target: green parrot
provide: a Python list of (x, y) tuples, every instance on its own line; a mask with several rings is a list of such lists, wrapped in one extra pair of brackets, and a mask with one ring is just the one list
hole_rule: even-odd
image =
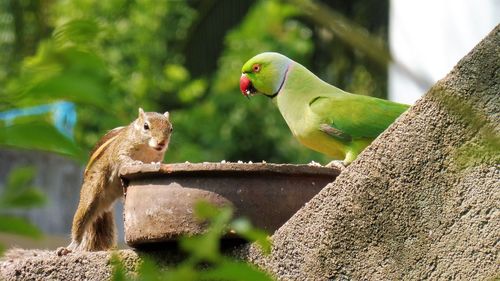
[(323, 81), (302, 65), (281, 54), (272, 52), (266, 52), (253, 57), (243, 65), (240, 81), (240, 91), (247, 97), (259, 93), (271, 98), (278, 108), (294, 136), (299, 142), (307, 147), (339, 160), (343, 159), (343, 165), (347, 165), (354, 161), (361, 152), (400, 115), (408, 109), (408, 105), (393, 102), (368, 96), (351, 94), (333, 86)]

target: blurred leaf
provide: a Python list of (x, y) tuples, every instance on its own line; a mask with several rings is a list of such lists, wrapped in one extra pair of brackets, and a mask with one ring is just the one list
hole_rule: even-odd
[(210, 221), (210, 226), (204, 234), (190, 237), (183, 237), (180, 241), (180, 248), (190, 254), (194, 261), (203, 261), (216, 262), (220, 259), (219, 250), (220, 243), (219, 239), (223, 233), (227, 223), (229, 222), (232, 212), (229, 208), (219, 208), (205, 201), (199, 201), (195, 206), (195, 214), (197, 218), (203, 221), (206, 220)]
[[(4, 214), (14, 209), (25, 209), (33, 207), (39, 207), (45, 203), (45, 195), (38, 189), (31, 186), (35, 171), (33, 167), (20, 167), (11, 171), (5, 183), (0, 199), (0, 210), (3, 214), (0, 215), (0, 232), (4, 232), (36, 238), (41, 237), (41, 233), (38, 228), (26, 220), (12, 215)], [(4, 245), (0, 244), (0, 252), (4, 250)]]
[(110, 259), (110, 263), (112, 267), (112, 276), (111, 280), (114, 281), (125, 281), (130, 279), (127, 276), (123, 264), (119, 256), (116, 252), (113, 252)]
[(230, 223), (233, 212), (232, 208), (228, 206), (220, 207), (215, 206), (205, 201), (199, 201), (195, 207), (195, 213), (197, 217), (203, 220), (209, 220), (210, 226), (204, 234), (196, 236), (183, 238), (180, 242), (181, 248), (190, 254), (196, 261), (205, 261), (216, 262), (220, 260), (219, 251), (220, 238), (228, 232), (230, 226), (240, 235), (252, 242), (257, 242), (262, 248), (265, 253), (269, 253), (271, 249), (271, 244), (267, 234), (264, 231), (254, 228), (248, 220), (244, 219), (238, 219)]
[[(20, 79), (21, 86), (27, 86), (43, 81), (56, 75), (60, 73), (63, 69), (63, 67), (56, 57), (55, 46), (49, 41), (44, 41), (39, 44), (35, 55), (31, 56), (25, 57), (21, 64), (22, 70), (20, 75)], [(29, 85), (23, 85), (27, 83)]]
[(205, 201), (200, 201), (196, 203), (195, 208), (195, 214), (198, 219), (203, 220), (214, 218), (218, 216), (222, 211), (221, 209)]
[(99, 27), (97, 23), (92, 20), (88, 20), (78, 19), (76, 20), (72, 20), (64, 24), (59, 26), (54, 30), (53, 35), (54, 38), (58, 44), (73, 43), (78, 44), (87, 43), (95, 38), (99, 31)]
[(26, 236), (33, 238), (39, 238), (43, 235), (38, 228), (26, 220), (22, 218), (6, 215), (0, 215), (0, 232), (15, 234)]
[(239, 261), (235, 261), (226, 259), (217, 266), (217, 267), (200, 272), (200, 279), (205, 280), (215, 280), (248, 281), (270, 281), (275, 280), (264, 272), (247, 263)]
[(179, 83), (185, 82), (186, 80), (190, 78), (190, 75), (188, 71), (182, 65), (178, 64), (167, 64), (164, 69), (164, 73), (167, 79), (172, 82)]
[(93, 77), (71, 72), (65, 73), (39, 83), (31, 87), (26, 93), (29, 98), (34, 97), (39, 101), (53, 101), (63, 99), (81, 104), (92, 104), (104, 108), (108, 105), (106, 97), (106, 91), (103, 84), (100, 83)]
[(147, 258), (144, 258), (140, 266), (138, 273), (141, 281), (166, 281), (170, 280), (173, 281), (177, 280), (190, 281), (194, 281), (199, 280), (199, 272), (190, 264), (183, 262), (179, 265), (166, 271), (162, 271), (153, 261)]
[(7, 181), (0, 199), (0, 209), (19, 208), (23, 208), (40, 207), (46, 203), (46, 197), (39, 189), (31, 186), (36, 170), (32, 167), (21, 167), (13, 170), (9, 175)]
[(9, 175), (7, 181), (7, 187), (5, 191), (4, 190), (4, 195), (10, 195), (11, 192), (15, 192), (18, 193), (18, 189), (23, 188), (31, 183), (36, 173), (36, 170), (32, 167), (21, 167), (14, 169)]
[(179, 244), (181, 249), (185, 251), (196, 261), (216, 262), (220, 259), (219, 250), (220, 243), (219, 241), (220, 235), (213, 231), (209, 231), (201, 235), (189, 237), (184, 237), (180, 239)]
[(160, 280), (161, 276), (157, 273), (159, 273), (159, 269), (153, 261), (146, 257), (144, 257), (139, 267), (138, 272), (139, 276), (142, 281), (147, 281)]
[(193, 102), (195, 100), (201, 97), (206, 89), (207, 88), (206, 81), (203, 79), (196, 79), (191, 82), (184, 87), (179, 93), (179, 98), (182, 102), (187, 103)]
[(23, 99), (17, 102), (19, 106), (44, 103), (63, 99), (69, 101), (79, 104), (87, 104), (102, 108), (108, 108), (109, 104), (109, 98), (107, 94), (110, 83), (110, 77), (104, 63), (101, 58), (91, 52), (82, 50), (75, 47), (67, 48), (57, 48), (50, 40), (40, 45), (36, 54), (32, 57), (28, 57), (24, 60), (21, 74), (19, 78), (11, 83), (10, 91), (19, 92), (23, 94)]
[(198, 270), (194, 268), (183, 263), (175, 269), (166, 271), (163, 275), (159, 275), (159, 278), (155, 279), (148, 279), (150, 280), (167, 281), (165, 280), (172, 281), (182, 280), (185, 281), (198, 281), (200, 280), (199, 276), (201, 270)]
[(0, 146), (9, 146), (24, 149), (34, 149), (52, 152), (72, 157), (83, 162), (86, 157), (78, 146), (71, 140), (58, 131), (54, 126), (44, 122), (33, 122), (31, 123), (12, 124), (11, 126), (0, 127)]
[(245, 238), (249, 241), (255, 241), (261, 248), (265, 254), (269, 254), (271, 251), (272, 244), (268, 233), (262, 230), (256, 228), (252, 226), (251, 222), (247, 219), (242, 218), (238, 218), (231, 223), (231, 228), (239, 235)]
[(22, 191), (22, 193), (10, 195), (5, 195), (0, 198), (0, 208), (10, 209), (15, 208), (25, 208), (40, 207), (46, 204), (46, 198), (43, 192), (38, 189), (39, 188), (29, 187)]

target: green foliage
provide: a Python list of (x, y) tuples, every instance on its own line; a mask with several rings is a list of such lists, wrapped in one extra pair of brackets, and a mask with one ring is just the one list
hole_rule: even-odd
[[(38, 228), (25, 219), (13, 214), (12, 213), (18, 210), (40, 207), (46, 203), (46, 199), (43, 193), (37, 188), (32, 186), (32, 181), (36, 171), (30, 167), (24, 167), (22, 168), (18, 168), (12, 171), (7, 179), (6, 183), (0, 196), (0, 232), (15, 234), (35, 238), (40, 238), (42, 234)], [(0, 244), (0, 249), (3, 250), (3, 245)]]
[(269, 275), (249, 264), (245, 262), (232, 259), (224, 256), (220, 251), (220, 240), (223, 234), (232, 229), (241, 236), (260, 245), (265, 253), (270, 253), (271, 245), (268, 235), (262, 231), (255, 228), (245, 219), (239, 219), (231, 221), (233, 213), (232, 208), (228, 207), (218, 208), (205, 202), (199, 202), (194, 211), (201, 221), (209, 221), (209, 226), (206, 232), (198, 236), (184, 237), (179, 242), (181, 249), (187, 253), (187, 258), (177, 266), (162, 271), (151, 259), (145, 258), (139, 268), (137, 278), (130, 278), (126, 275), (126, 271), (117, 255), (112, 256), (113, 276), (112, 280), (142, 280), (146, 281), (161, 280), (183, 280), (187, 281), (194, 280), (219, 280), (264, 281), (273, 280)]
[(98, 25), (95, 21), (89, 20), (85, 20), (77, 19), (68, 22), (59, 26), (54, 30), (53, 35), (55, 42), (62, 46), (67, 44), (72, 45), (86, 44), (94, 39), (98, 34), (100, 30)]
[(0, 232), (15, 234), (26, 236), (34, 238), (40, 238), (41, 234), (40, 230), (35, 226), (26, 220), (22, 218), (13, 216), (4, 215), (0, 215)]
[[(110, 263), (113, 268), (111, 281), (122, 281), (129, 280), (131, 279), (127, 277), (125, 268), (119, 257), (120, 256), (115, 253), (114, 252), (110, 259)], [(144, 280), (153, 280), (155, 279), (150, 279), (149, 275), (146, 279), (145, 277)], [(156, 270), (156, 268), (155, 268), (150, 271)]]
[(12, 91), (16, 93), (21, 92), (23, 99), (16, 102), (21, 106), (50, 102), (63, 99), (74, 102), (78, 104), (99, 107), (104, 109), (109, 105), (109, 99), (106, 93), (106, 89), (110, 79), (104, 64), (99, 57), (84, 48), (69, 44), (55, 43), (52, 39), (40, 44), (39, 48), (35, 56), (26, 58), (24, 61), (19, 79), (10, 85)]
[[(107, 108), (110, 101), (107, 95), (107, 88), (110, 81), (110, 76), (101, 58), (93, 53), (91, 46), (92, 36), (97, 35), (97, 24), (92, 21), (75, 20), (67, 23), (56, 29), (53, 37), (40, 43), (36, 52), (33, 56), (27, 57), (21, 62), (18, 76), (10, 79), (3, 92), (3, 99), (4, 103), (0, 110), (9, 109), (13, 107), (20, 107), (44, 104), (63, 99), (74, 102), (82, 106), (89, 106), (103, 109)], [(26, 149), (35, 149), (53, 152), (72, 157), (82, 162), (86, 160), (86, 155), (78, 144), (55, 129), (47, 118), (40, 120), (38, 116), (31, 118), (22, 118), (11, 124), (0, 124), (0, 145)], [(88, 45), (81, 44), (85, 41)]]
[[(175, 49), (178, 41), (185, 37), (193, 14), (188, 5), (181, 1), (164, 1), (160, 3), (153, 1), (139, 1), (131, 3), (124, 1), (57, 1), (44, 11), (50, 15), (50, 24), (55, 26), (52, 36), (41, 41), (33, 48), (37, 50), (33, 56), (28, 56), (18, 63), (19, 72), (7, 79), (7, 86), (1, 91), (4, 103), (0, 106), (0, 110), (45, 103), (62, 99), (77, 103), (78, 122), (75, 134), (76, 141), (86, 149), (90, 148), (104, 132), (117, 126), (127, 124), (135, 118), (137, 107), (141, 106), (148, 110), (164, 111), (171, 109), (170, 105), (192, 99), (205, 90), (206, 84), (202, 79), (190, 79), (189, 74), (181, 81), (171, 81), (164, 71), (165, 66), (176, 66), (181, 69), (182, 56)], [(166, 108), (161, 104), (170, 104)]]
[[(177, 147), (167, 153), (167, 160), (172, 161), (216, 161), (225, 160), (234, 161), (241, 160), (245, 161), (292, 162), (298, 163), (326, 159), (321, 155), (302, 147), (291, 135), (287, 126), (277, 109), (269, 100), (263, 97), (256, 97), (248, 101), (239, 93), (238, 83), (243, 63), (257, 53), (271, 50), (281, 52), (301, 62), (307, 62), (313, 50), (311, 39), (312, 31), (293, 17), (299, 13), (292, 5), (275, 1), (258, 1), (253, 5), (240, 24), (228, 33), (225, 40), (225, 49), (218, 61), (218, 67), (211, 75), (208, 92), (204, 99), (184, 109), (175, 111), (172, 116), (176, 128), (172, 141), (172, 147)], [(203, 124), (201, 131), (199, 124)]]
[(46, 199), (43, 193), (37, 188), (32, 186), (32, 181), (36, 171), (30, 167), (25, 167), (21, 168), (18, 168), (12, 171), (7, 179), (6, 185), (4, 187), (3, 192), (0, 197), (0, 210), (22, 208), (28, 208), (41, 207), (46, 203)]
[(257, 228), (253, 227), (248, 219), (241, 218), (237, 218), (231, 223), (231, 227), (236, 233), (249, 241), (253, 241), (259, 245), (265, 254), (270, 254), (271, 250), (271, 244), (268, 236), (266, 232)]
[(78, 146), (71, 140), (60, 132), (52, 125), (46, 122), (34, 121), (33, 122), (13, 124), (4, 127), (0, 129), (0, 145), (2, 145), (16, 148), (33, 149), (57, 153), (72, 157), (83, 162), (86, 157)]
[[(0, 48), (7, 55), (0, 59), (0, 81), (7, 85), (0, 90), (4, 103), (0, 105), (0, 110), (45, 103), (62, 99), (77, 103), (78, 120), (74, 141), (86, 151), (109, 129), (130, 123), (136, 116), (137, 106), (150, 111), (170, 111), (176, 128), (167, 157), (168, 162), (236, 160), (302, 163), (312, 161), (329, 162), (326, 157), (302, 147), (292, 136), (277, 109), (266, 98), (256, 97), (249, 102), (240, 95), (238, 85), (241, 65), (250, 57), (264, 51), (279, 51), (306, 65), (323, 78), (342, 87), (359, 93), (382, 96), (385, 91), (385, 71), (376, 70), (364, 60), (363, 54), (351, 51), (353, 43), (350, 37), (328, 34), (328, 25), (303, 7), (308, 3), (314, 7), (317, 3), (269, 0), (242, 5), (234, 2), (186, 1), (139, 1), (57, 0), (28, 5), (18, 3), (14, 5), (0, 4), (5, 9), (0, 16)], [(367, 11), (365, 1), (358, 0), (351, 3), (336, 1), (326, 4), (339, 10), (384, 38), (386, 22), (379, 22), (378, 10), (383, 10), (386, 4), (370, 4)], [(216, 44), (210, 35), (199, 34), (198, 29), (206, 33), (205, 22), (208, 27), (229, 30), (224, 37), (224, 50), (213, 53), (209, 47), (200, 54), (190, 53), (189, 42), (200, 42), (197, 37), (205, 38), (207, 47)], [(215, 9), (227, 10), (225, 16), (237, 12), (239, 6), (251, 7), (235, 22), (231, 23), (210, 17)], [(197, 61), (190, 61), (191, 70), (184, 65), (191, 56), (211, 62), (217, 69), (196, 68)], [(36, 31), (26, 32), (30, 26), (19, 26), (14, 23), (33, 24), (32, 15), (39, 19)], [(353, 23), (336, 16), (341, 20), (335, 26), (344, 27)], [(367, 34), (358, 25), (355, 34)], [(18, 53), (18, 45), (25, 46), (22, 53)], [(323, 15), (329, 16), (327, 9), (321, 9)], [(205, 66), (211, 63), (199, 62)], [(15, 38), (10, 41), (3, 38)]]
[(139, 105), (149, 110), (162, 110), (170, 109), (172, 103), (178, 103), (177, 93), (185, 87), (190, 86), (189, 75), (180, 83), (176, 84), (165, 70), (169, 66), (176, 66), (182, 68), (181, 62), (183, 58), (177, 49), (180, 42), (186, 37), (187, 31), (195, 15), (191, 8), (183, 1), (102, 1), (94, 0), (88, 1), (78, 0), (76, 1), (59, 1), (55, 3), (52, 12), (57, 24), (76, 19), (80, 21), (92, 19), (99, 23), (99, 31), (92, 44), (94, 53), (98, 55), (105, 65), (112, 78), (111, 84), (106, 85), (109, 90), (106, 94), (110, 99), (108, 109), (119, 112), (120, 119), (113, 122), (131, 122), (129, 113), (135, 113)]

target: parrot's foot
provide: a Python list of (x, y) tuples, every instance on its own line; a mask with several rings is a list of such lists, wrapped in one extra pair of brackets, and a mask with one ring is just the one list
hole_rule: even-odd
[(307, 165), (312, 166), (321, 167), (323, 166), (319, 163), (314, 161), (312, 161)]
[(333, 160), (324, 167), (336, 168), (342, 172), (346, 167), (346, 166), (343, 161), (339, 160)]

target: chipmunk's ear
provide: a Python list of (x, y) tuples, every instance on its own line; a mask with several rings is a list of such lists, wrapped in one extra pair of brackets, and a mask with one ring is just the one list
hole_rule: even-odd
[(144, 116), (145, 114), (142, 108), (139, 108), (138, 111), (138, 117), (142, 120), (144, 120)]
[(163, 115), (168, 119), (169, 119), (169, 113), (167, 110)]

